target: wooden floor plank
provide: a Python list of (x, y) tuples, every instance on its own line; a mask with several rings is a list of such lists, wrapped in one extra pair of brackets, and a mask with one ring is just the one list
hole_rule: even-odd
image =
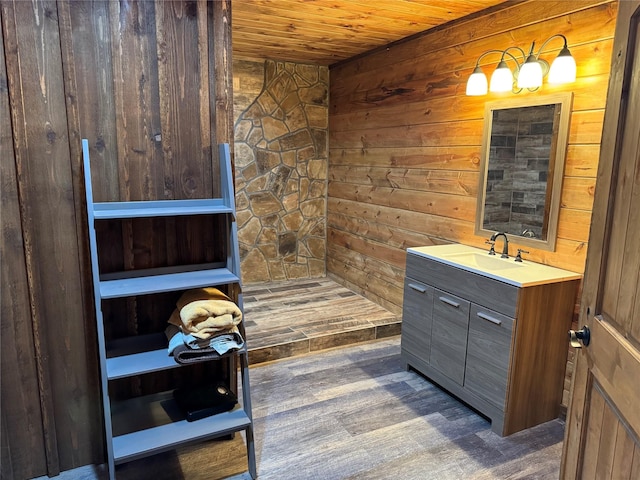
[[(253, 366), (250, 370), (259, 480), (305, 479), (340, 480), (392, 480), (399, 479), (431, 480), (452, 479), (489, 480), (534, 478), (544, 480), (558, 478), (564, 426), (562, 421), (556, 420), (502, 438), (490, 430), (490, 422), (413, 371), (406, 371), (400, 359), (399, 336)], [(232, 440), (214, 441), (161, 454), (117, 467), (118, 480), (149, 478), (156, 480), (219, 480), (223, 478), (246, 479), (246, 452), (241, 434)], [(77, 471), (64, 472), (57, 480), (104, 480), (104, 467), (86, 467)]]

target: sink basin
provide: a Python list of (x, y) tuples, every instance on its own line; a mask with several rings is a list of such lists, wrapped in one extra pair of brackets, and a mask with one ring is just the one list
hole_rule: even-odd
[(408, 248), (408, 253), (414, 254), (464, 270), (519, 287), (525, 287), (581, 278), (581, 274), (534, 262), (525, 258), (523, 262), (515, 262), (515, 256), (505, 259), (501, 258), (499, 253), (495, 255), (488, 255), (488, 250), (461, 244), (443, 244)]
[(526, 264), (517, 262), (513, 258), (505, 259), (498, 256), (491, 256), (486, 253), (466, 252), (461, 253), (456, 253), (442, 256), (454, 262), (458, 262), (467, 266), (476, 267), (492, 271), (499, 271), (523, 268)]

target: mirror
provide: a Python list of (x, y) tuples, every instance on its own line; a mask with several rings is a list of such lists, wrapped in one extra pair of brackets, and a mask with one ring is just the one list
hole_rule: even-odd
[(488, 237), (498, 231), (507, 233), (518, 244), (551, 251), (555, 249), (556, 235), (572, 99), (571, 92), (531, 98), (501, 100), (486, 103), (475, 233)]

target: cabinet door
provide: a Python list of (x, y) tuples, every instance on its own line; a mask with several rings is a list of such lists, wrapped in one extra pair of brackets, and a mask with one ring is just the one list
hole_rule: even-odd
[(471, 309), (467, 355), (467, 362), (464, 387), (499, 408), (504, 409), (507, 386), (511, 342), (514, 320), (510, 318), (474, 304)]
[(432, 320), (433, 289), (434, 288), (406, 277), (404, 289), (403, 312), (401, 342), (401, 349), (428, 363), (430, 351)]
[(470, 302), (446, 292), (434, 289), (432, 335), (430, 360), (431, 366), (435, 368), (460, 385), (463, 386), (465, 368)]

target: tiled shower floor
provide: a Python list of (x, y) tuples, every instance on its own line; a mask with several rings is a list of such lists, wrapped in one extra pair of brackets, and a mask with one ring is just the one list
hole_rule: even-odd
[(321, 350), (400, 334), (401, 316), (391, 313), (382, 307), (327, 278), (319, 278), (249, 285), (244, 287), (244, 303), (245, 325), (250, 364), (255, 364)]

